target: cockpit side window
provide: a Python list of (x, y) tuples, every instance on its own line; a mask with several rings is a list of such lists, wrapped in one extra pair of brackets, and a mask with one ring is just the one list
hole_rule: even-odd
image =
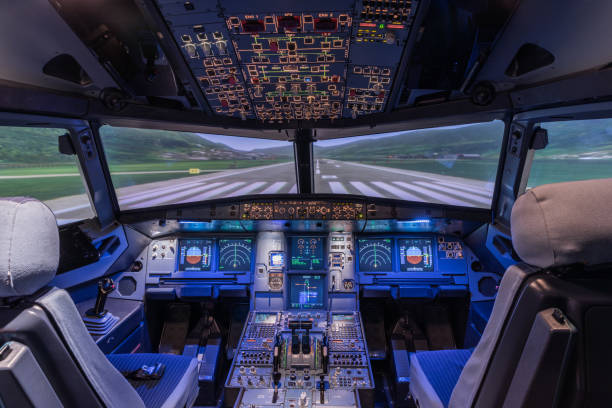
[(540, 123), (539, 126), (548, 131), (548, 144), (545, 148), (535, 151), (527, 183), (527, 189), (544, 184), (572, 181), (606, 178), (612, 177), (612, 119), (591, 119)]
[(91, 218), (95, 216), (78, 163), (77, 156), (61, 154), (58, 147), (58, 138), (68, 132), (64, 129), (50, 128), (16, 127), (0, 126), (0, 196), (5, 197), (25, 196), (35, 198), (44, 202), (54, 213), (59, 225), (65, 224)]

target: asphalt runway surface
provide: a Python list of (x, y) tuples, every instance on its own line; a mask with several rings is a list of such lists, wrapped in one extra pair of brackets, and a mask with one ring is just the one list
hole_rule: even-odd
[[(347, 194), (362, 195), (368, 197), (382, 197), (414, 201), (484, 208), (490, 207), (493, 191), (493, 183), (423, 172), (323, 159), (314, 162), (315, 192), (320, 193)], [(179, 176), (175, 179), (120, 188), (117, 193), (121, 210), (151, 207), (229, 197), (246, 196), (255, 196), (259, 194), (284, 194), (297, 192), (294, 162), (216, 172), (192, 176)], [(88, 217), (92, 215), (86, 196), (71, 196), (48, 201), (47, 203), (63, 223)]]

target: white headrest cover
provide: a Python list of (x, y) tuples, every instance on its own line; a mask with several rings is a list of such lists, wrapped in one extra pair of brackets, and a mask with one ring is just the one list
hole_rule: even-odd
[(48, 207), (39, 201), (29, 198), (19, 197), (17, 198), (0, 198), (0, 297), (19, 296), (30, 295), (47, 284), (55, 275), (59, 261), (59, 233), (54, 215)]
[(513, 206), (511, 218), (511, 229), (513, 245), (517, 253), (525, 262), (542, 268), (580, 263), (594, 265), (612, 262), (612, 179), (594, 180), (560, 183), (539, 186), (527, 192), (518, 198)]

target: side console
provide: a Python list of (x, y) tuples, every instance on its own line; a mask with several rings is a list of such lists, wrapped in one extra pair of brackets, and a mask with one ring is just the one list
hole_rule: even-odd
[(359, 312), (337, 312), (317, 311), (307, 312), (283, 311), (279, 312), (251, 312), (243, 331), (225, 386), (226, 397), (225, 401), (226, 407), (246, 408), (267, 407), (299, 408), (322, 407), (372, 407), (374, 383), (361, 318)]

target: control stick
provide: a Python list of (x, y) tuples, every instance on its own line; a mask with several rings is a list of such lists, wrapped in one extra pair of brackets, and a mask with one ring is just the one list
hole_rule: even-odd
[(100, 318), (104, 316), (108, 311), (104, 309), (107, 297), (115, 288), (115, 285), (113, 281), (110, 277), (105, 277), (98, 282), (98, 291), (96, 300), (94, 308), (88, 310), (86, 313), (87, 316)]

